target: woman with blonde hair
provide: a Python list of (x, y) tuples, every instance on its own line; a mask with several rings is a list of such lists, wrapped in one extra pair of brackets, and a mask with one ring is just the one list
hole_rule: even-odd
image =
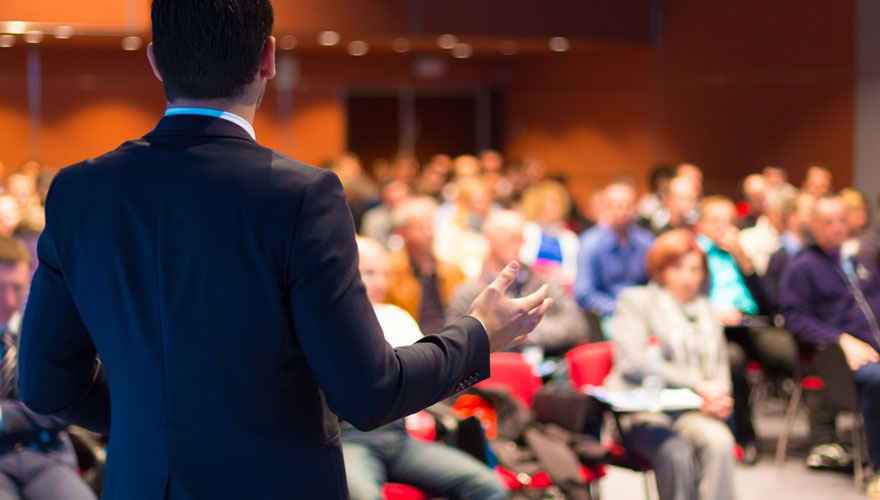
[(525, 191), (522, 200), (522, 210), (528, 222), (524, 231), (524, 242), (520, 257), (522, 261), (544, 277), (554, 280), (568, 288), (573, 284), (577, 273), (577, 259), (579, 247), (578, 236), (566, 227), (567, 217), (571, 210), (571, 198), (565, 187), (557, 181), (546, 180), (533, 185)]

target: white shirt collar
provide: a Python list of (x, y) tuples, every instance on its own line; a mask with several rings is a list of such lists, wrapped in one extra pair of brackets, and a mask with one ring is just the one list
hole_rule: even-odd
[(223, 119), (236, 124), (245, 130), (255, 142), (256, 138), (255, 132), (251, 124), (243, 118), (235, 114), (224, 111), (207, 108), (187, 107), (171, 107), (166, 110), (165, 116), (182, 115), (195, 115), (208, 116)]

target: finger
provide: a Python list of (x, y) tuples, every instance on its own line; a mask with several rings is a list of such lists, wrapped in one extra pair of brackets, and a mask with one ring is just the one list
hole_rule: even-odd
[(553, 304), (553, 300), (547, 297), (540, 305), (534, 308), (527, 313), (527, 316), (532, 317), (539, 316), (537, 317), (542, 317), (546, 314), (549, 309)]
[(505, 292), (516, 279), (516, 275), (520, 268), (519, 263), (515, 261), (511, 261), (498, 275), (494, 281), (488, 287), (493, 288), (502, 294)]
[(545, 300), (549, 292), (549, 286), (546, 284), (530, 295), (517, 299), (513, 301), (525, 311), (531, 311), (541, 305)]

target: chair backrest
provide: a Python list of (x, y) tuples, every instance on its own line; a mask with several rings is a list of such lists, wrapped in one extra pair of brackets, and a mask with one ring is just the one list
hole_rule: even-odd
[(587, 385), (601, 386), (613, 367), (614, 357), (614, 344), (608, 341), (582, 345), (573, 349), (567, 353), (565, 357), (568, 365), (570, 378), (573, 385), (578, 388), (582, 388)]
[(858, 392), (853, 374), (839, 345), (835, 343), (819, 346), (815, 350), (813, 357), (814, 367), (824, 383), (824, 396), (828, 404), (837, 409), (842, 410), (856, 412), (860, 411)]
[(511, 389), (511, 394), (516, 397), (528, 407), (531, 408), (536, 392), (540, 389), (541, 383), (540, 377), (533, 373), (532, 368), (519, 353), (511, 353), (503, 352), (490, 354), (490, 366), (491, 374), (490, 378), (482, 382), (477, 386), (486, 387), (496, 385), (506, 386)]

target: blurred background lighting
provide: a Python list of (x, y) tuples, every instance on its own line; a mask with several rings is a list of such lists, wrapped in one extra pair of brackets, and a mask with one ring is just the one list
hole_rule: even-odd
[(121, 44), (123, 50), (128, 51), (136, 51), (141, 47), (143, 42), (141, 38), (137, 36), (127, 36), (122, 39)]
[(298, 44), (298, 40), (296, 36), (292, 35), (286, 35), (281, 38), (280, 45), (283, 50), (291, 50), (295, 48)]
[(437, 40), (438, 46), (443, 49), (450, 50), (454, 48), (458, 42), (458, 38), (454, 35), (450, 34), (444, 34), (439, 36)]
[(452, 48), (451, 53), (454, 57), (461, 59), (465, 59), (471, 57), (473, 54), (473, 49), (471, 45), (467, 43), (459, 43), (454, 47)]
[(353, 41), (348, 44), (348, 53), (353, 56), (362, 56), (367, 54), (369, 50), (369, 45), (367, 42), (358, 40), (359, 41)]
[(341, 37), (339, 33), (335, 31), (323, 31), (318, 34), (317, 40), (320, 45), (325, 46), (333, 46), (337, 45), (341, 41)]
[(549, 43), (550, 49), (556, 52), (564, 52), (570, 50), (570, 43), (568, 39), (564, 37), (555, 37), (550, 39)]
[(4, 34), (0, 36), (0, 47), (7, 48), (14, 46), (15, 42), (15, 36), (10, 34)]
[(37, 44), (41, 42), (44, 36), (42, 31), (32, 30), (24, 33), (23, 38), (26, 43), (33, 44)]
[(72, 26), (63, 25), (55, 28), (54, 33), (55, 38), (60, 39), (70, 39), (73, 35), (74, 31)]

